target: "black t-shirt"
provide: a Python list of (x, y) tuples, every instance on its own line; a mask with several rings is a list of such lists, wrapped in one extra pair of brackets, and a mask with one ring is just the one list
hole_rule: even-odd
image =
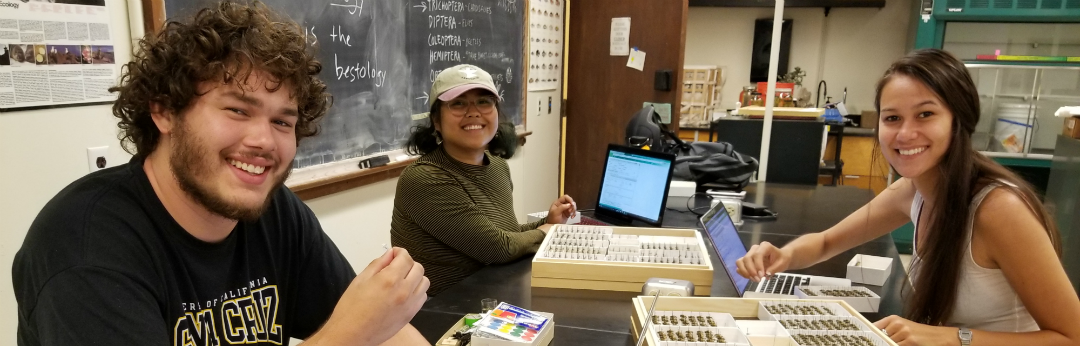
[(312, 211), (285, 187), (277, 189), (267, 210), (257, 222), (240, 222), (223, 242), (211, 244), (190, 236), (169, 214), (155, 194), (138, 157), (127, 164), (89, 174), (66, 187), (46, 205), (34, 221), (13, 264), (13, 279), (18, 307), (18, 345), (170, 345), (287, 344), (290, 337), (305, 339), (324, 323), (356, 273), (321, 228)]

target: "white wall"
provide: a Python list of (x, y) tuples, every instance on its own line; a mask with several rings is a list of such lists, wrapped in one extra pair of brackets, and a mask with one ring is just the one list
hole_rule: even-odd
[[(848, 88), (848, 113), (856, 114), (863, 110), (873, 110), (874, 87), (877, 81), (890, 64), (908, 51), (909, 41), (908, 27), (912, 24), (911, 0), (887, 0), (885, 8), (833, 8), (826, 18), (823, 8), (785, 8), (783, 18), (794, 20), (793, 25), (788, 68), (800, 67), (808, 72), (802, 83), (810, 92), (810, 99), (813, 103), (818, 80), (825, 79), (829, 94), (836, 101), (842, 97), (844, 87)], [(773, 8), (745, 8), (691, 7), (689, 11), (685, 65), (717, 65), (722, 67), (725, 80), (721, 106), (733, 109), (742, 86), (749, 85), (751, 51), (755, 19), (772, 18)]]
[[(110, 146), (108, 159), (110, 167), (125, 162), (131, 157), (122, 151), (116, 138), (116, 122), (111, 114), (111, 105), (102, 105), (0, 113), (0, 161), (6, 165), (0, 172), (0, 290), (0, 346), (16, 345), (17, 309), (11, 279), (11, 264), (31, 223), (44, 204), (66, 185), (87, 173), (86, 147)], [(397, 178), (308, 201), (326, 231), (358, 271), (382, 252), (381, 244), (389, 242), (390, 220)], [(515, 185), (515, 210), (523, 221), (525, 212), (545, 211), (558, 193), (559, 119), (559, 102), (561, 91), (528, 93), (528, 130), (533, 131), (526, 144), (509, 163)], [(116, 19), (111, 27), (118, 65), (130, 61), (130, 40), (125, 0), (106, 0), (112, 16)], [(554, 108), (551, 115), (547, 115), (546, 102), (548, 94), (554, 97)], [(545, 104), (543, 112), (538, 112), (535, 106), (541, 99)]]
[[(89, 172), (86, 155), (87, 147), (109, 146), (108, 165), (112, 166), (125, 162), (130, 158), (120, 147), (116, 135), (116, 123), (111, 115), (111, 105), (79, 107), (0, 113), (0, 162), (5, 163), (5, 168), (0, 170), (0, 345), (16, 345), (17, 308), (11, 280), (11, 267), (14, 258), (33, 219), (48, 200), (66, 185)], [(125, 0), (106, 0), (111, 17), (117, 19), (110, 26), (117, 64), (129, 61), (131, 47)]]

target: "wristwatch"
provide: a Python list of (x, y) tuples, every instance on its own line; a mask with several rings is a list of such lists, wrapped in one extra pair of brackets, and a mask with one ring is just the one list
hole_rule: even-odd
[(962, 346), (969, 346), (971, 343), (973, 333), (969, 328), (960, 327), (958, 333), (959, 340)]

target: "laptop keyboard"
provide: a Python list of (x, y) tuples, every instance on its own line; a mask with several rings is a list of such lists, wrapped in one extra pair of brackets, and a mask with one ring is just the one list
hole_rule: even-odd
[(781, 274), (777, 274), (760, 282), (758, 288), (757, 292), (777, 294), (783, 294), (787, 295), (794, 294), (794, 290), (795, 286), (809, 285), (810, 277), (801, 277)]

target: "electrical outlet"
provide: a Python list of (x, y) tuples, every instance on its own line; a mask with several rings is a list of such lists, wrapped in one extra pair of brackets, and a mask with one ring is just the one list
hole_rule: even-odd
[(89, 171), (91, 173), (107, 167), (108, 167), (108, 163), (106, 158), (108, 150), (108, 146), (103, 146), (99, 147), (95, 147), (87, 148), (87, 155)]

